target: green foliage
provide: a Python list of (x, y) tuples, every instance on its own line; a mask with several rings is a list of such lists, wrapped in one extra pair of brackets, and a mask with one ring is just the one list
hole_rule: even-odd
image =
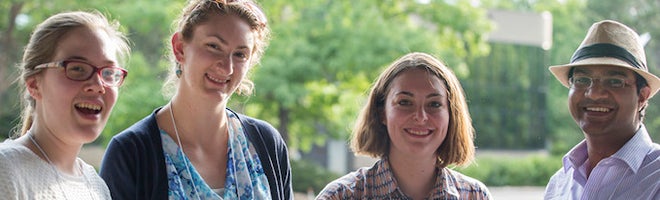
[(482, 156), (478, 157), (476, 163), (466, 168), (456, 168), (456, 170), (461, 172), (466, 175), (481, 181), (488, 186), (544, 186), (548, 183), (549, 179), (555, 172), (561, 168), (561, 157), (555, 156), (536, 155), (524, 157), (517, 157), (506, 155), (501, 155), (497, 156)]
[[(34, 27), (48, 17), (55, 13), (63, 11), (86, 10), (91, 10), (87, 1), (52, 1), (30, 0), (12, 0), (0, 2), (0, 43), (0, 120), (3, 120), (0, 124), (0, 139), (10, 136), (21, 128), (17, 126), (20, 121), (20, 115), (22, 112), (20, 102), (23, 98), (19, 93), (22, 86), (17, 84), (18, 71), (15, 66), (20, 63), (23, 53), (23, 49), (29, 38)], [(17, 12), (15, 17), (11, 15), (13, 11)]]
[[(486, 23), (482, 15), (483, 11), (467, 5), (450, 5), (439, 2), (427, 5), (421, 5), (411, 1), (302, 1), (274, 1), (263, 4), (270, 16), (274, 38), (259, 67), (254, 73), (256, 95), (246, 107), (247, 113), (269, 121), (277, 127), (293, 149), (309, 150), (313, 144), (321, 144), (328, 138), (347, 138), (350, 127), (371, 83), (384, 67), (403, 54), (414, 51), (424, 51), (437, 55), (463, 74), (469, 74), (463, 58), (483, 54), (485, 42), (480, 35)], [(470, 25), (457, 23), (456, 18), (470, 23)], [(442, 13), (434, 12), (443, 9)]]
[(167, 100), (162, 94), (160, 89), (162, 85), (162, 81), (164, 76), (163, 72), (166, 71), (168, 64), (163, 62), (151, 66), (139, 52), (134, 52), (130, 60), (129, 66), (126, 67), (129, 72), (126, 80), (120, 89), (119, 98), (113, 109), (111, 116), (102, 134), (96, 142), (106, 145), (111, 137), (127, 128), (134, 123), (151, 114), (154, 109), (165, 104)]
[[(539, 95), (537, 88), (541, 85), (539, 77), (545, 73), (545, 68), (540, 61), (544, 59), (528, 59), (541, 57), (544, 52), (538, 47), (525, 47), (506, 44), (491, 44), (493, 52), (487, 57), (475, 60), (470, 64), (472, 73), (468, 80), (462, 82), (467, 95), (472, 116), (477, 135), (476, 142), (480, 148), (493, 148), (504, 147), (512, 149), (520, 148), (529, 149), (543, 148), (545, 124), (535, 124), (535, 122), (545, 123), (539, 119), (544, 112), (545, 108), (540, 108), (535, 104)], [(507, 130), (507, 134), (502, 134), (501, 130)], [(494, 97), (493, 93), (499, 94)]]
[(340, 175), (327, 170), (320, 166), (311, 162), (303, 160), (291, 160), (292, 176), (292, 180), (293, 188), (294, 192), (306, 193), (310, 189), (313, 191), (318, 192), (322, 190), (327, 184), (336, 179), (340, 177)]
[[(481, 148), (548, 148), (553, 155), (560, 155), (584, 138), (571, 118), (566, 105), (567, 89), (560, 85), (547, 71), (546, 65), (566, 63), (593, 21), (604, 19), (616, 19), (632, 26), (641, 33), (649, 32), (653, 37), (660, 34), (658, 2), (653, 0), (609, 1), (585, 0), (483, 0), (478, 4), (465, 0), (432, 0), (427, 4), (420, 4), (416, 1), (376, 0), (350, 1), (316, 0), (269, 0), (260, 2), (268, 17), (273, 33), (273, 39), (261, 63), (251, 74), (256, 84), (256, 95), (247, 97), (234, 97), (230, 105), (237, 110), (273, 123), (284, 135), (291, 149), (308, 150), (314, 145), (322, 145), (327, 138), (347, 138), (356, 115), (363, 102), (371, 83), (383, 68), (396, 58), (411, 51), (426, 51), (439, 57), (447, 63), (459, 77), (467, 94), (477, 136), (476, 143)], [(18, 90), (15, 84), (8, 88), (2, 86), (16, 76), (14, 66), (20, 59), (22, 51), (35, 25), (54, 13), (75, 10), (97, 10), (120, 22), (133, 43), (133, 55), (130, 61), (128, 81), (120, 90), (120, 95), (111, 117), (98, 143), (105, 144), (110, 137), (129, 126), (167, 101), (159, 92), (169, 65), (166, 58), (173, 20), (179, 13), (185, 1), (164, 2), (152, 0), (130, 1), (116, 0), (100, 1), (66, 0), (47, 1), (37, 0), (9, 0), (0, 2), (0, 41), (0, 120), (0, 132), (6, 133), (17, 124), (20, 111)], [(553, 47), (542, 55), (536, 50), (515, 45), (491, 44), (485, 42), (484, 37), (492, 28), (485, 11), (492, 8), (528, 12), (549, 11), (553, 16)], [(645, 122), (655, 142), (660, 139), (660, 109), (657, 97), (650, 101)], [(652, 39), (646, 47), (649, 66), (652, 72), (659, 74), (660, 59), (655, 56), (660, 50), (660, 44)], [(20, 4), (21, 21), (10, 30), (10, 8)], [(539, 94), (543, 94), (546, 105), (545, 112), (536, 111)], [(539, 126), (548, 127), (545, 132), (536, 131)]]

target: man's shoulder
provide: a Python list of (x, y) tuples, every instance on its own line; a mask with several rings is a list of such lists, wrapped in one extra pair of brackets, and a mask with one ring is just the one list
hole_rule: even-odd
[(657, 153), (660, 152), (660, 144), (656, 143), (652, 143), (652, 148), (651, 148), (653, 152)]
[(654, 143), (653, 142), (651, 151), (649, 152), (645, 158), (643, 166), (650, 168), (648, 169), (654, 172), (660, 176), (660, 144)]
[(551, 177), (545, 188), (544, 197), (546, 199), (559, 199), (560, 196), (565, 193), (573, 182), (571, 175), (572, 173), (572, 168), (565, 170), (561, 168), (554, 173)]

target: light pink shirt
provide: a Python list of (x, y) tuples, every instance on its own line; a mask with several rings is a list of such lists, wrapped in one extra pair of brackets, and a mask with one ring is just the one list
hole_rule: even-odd
[(625, 199), (646, 200), (660, 200), (660, 145), (652, 142), (645, 127), (642, 125), (636, 133), (624, 146), (611, 156), (600, 161), (592, 171), (588, 180), (586, 176), (587, 144), (583, 141), (566, 154), (563, 159), (563, 168), (557, 171), (551, 178), (546, 188), (544, 199), (568, 200), (572, 199), (589, 200)]

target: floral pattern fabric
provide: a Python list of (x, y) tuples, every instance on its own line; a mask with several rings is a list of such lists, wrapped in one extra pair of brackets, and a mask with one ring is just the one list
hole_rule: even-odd
[(180, 149), (176, 141), (171, 138), (165, 131), (160, 130), (164, 153), (168, 180), (168, 185), (169, 189), (168, 193), (169, 199), (181, 200), (188, 199), (269, 199), (271, 196), (267, 178), (258, 156), (252, 145), (245, 136), (243, 128), (239, 119), (232, 113), (228, 113), (229, 122), (228, 131), (229, 136), (228, 147), (228, 157), (225, 184), (225, 189), (216, 190), (221, 192), (217, 193), (205, 183), (203, 179), (186, 156)]

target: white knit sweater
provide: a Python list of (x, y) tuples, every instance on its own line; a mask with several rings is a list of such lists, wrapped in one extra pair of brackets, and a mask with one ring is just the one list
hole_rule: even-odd
[(61, 173), (59, 178), (53, 167), (46, 161), (40, 158), (36, 154), (26, 147), (11, 140), (7, 140), (0, 144), (0, 199), (33, 200), (60, 200), (95, 199), (100, 200), (111, 199), (109, 191), (105, 183), (98, 175), (95, 169), (80, 158), (77, 159), (82, 166), (83, 172), (83, 176), (72, 176)]

